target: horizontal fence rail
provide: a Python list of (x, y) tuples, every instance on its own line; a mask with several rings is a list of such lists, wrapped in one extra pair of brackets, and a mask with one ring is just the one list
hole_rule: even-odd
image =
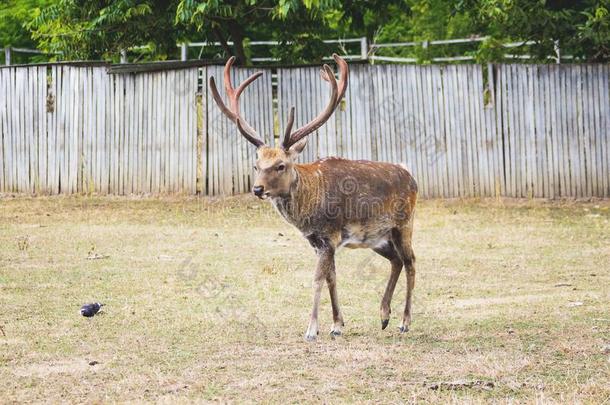
[[(377, 55), (381, 49), (392, 49), (417, 48), (426, 49), (431, 46), (450, 45), (479, 44), (492, 38), (487, 36), (472, 36), (467, 38), (461, 38), (404, 42), (370, 43), (367, 37), (335, 39), (326, 39), (321, 42), (328, 44), (336, 44), (338, 52), (347, 60), (364, 60), (386, 62), (417, 63), (419, 58), (382, 55)], [(252, 48), (253, 56), (249, 59), (255, 63), (279, 62), (280, 58), (269, 56), (269, 49), (280, 46), (292, 45), (291, 41), (284, 42), (275, 40), (248, 41), (247, 47)], [(180, 56), (182, 61), (189, 60), (189, 48), (199, 48), (199, 54), (196, 59), (201, 59), (202, 52), (209, 47), (222, 49), (221, 42), (189, 42), (176, 44), (180, 49)], [(11, 65), (11, 53), (61, 56), (63, 52), (46, 52), (35, 49), (4, 47), (5, 65)], [(474, 61), (476, 57), (470, 54), (439, 57), (432, 57), (429, 61), (438, 62)], [(562, 59), (573, 60), (573, 56), (561, 54), (559, 41), (555, 39), (553, 53), (547, 56), (546, 60), (553, 60), (560, 64)], [(152, 49), (150, 44), (131, 47), (120, 52), (121, 63), (128, 63), (129, 56), (128, 52), (135, 53)], [(525, 40), (515, 42), (503, 43), (502, 47), (509, 49), (519, 49), (539, 45), (536, 41)], [(507, 60), (516, 59), (535, 59), (532, 55), (517, 52), (504, 54), (503, 58)], [(260, 56), (260, 47), (268, 48), (267, 56)], [(234, 46), (233, 41), (227, 41), (225, 45)], [(328, 55), (324, 60), (332, 60), (332, 56)]]
[[(610, 193), (610, 110), (609, 65), (433, 65), (425, 66), (352, 64), (346, 97), (330, 120), (312, 135), (299, 161), (306, 162), (329, 156), (405, 163), (417, 179), (422, 197), (510, 196), (515, 197), (608, 197)], [(0, 68), (0, 191), (45, 194), (97, 193), (104, 194), (162, 194), (167, 193), (225, 195), (247, 192), (252, 187), (255, 152), (216, 106), (207, 87), (210, 75), (222, 79), (222, 66), (186, 67), (179, 69), (110, 74), (106, 66), (53, 65)], [(318, 67), (270, 68), (242, 94), (241, 112), (271, 146), (283, 132), (291, 105), (296, 107), (295, 128), (306, 123), (325, 107), (329, 94), (328, 85), (320, 79)], [(255, 70), (237, 67), (233, 81), (242, 81)]]

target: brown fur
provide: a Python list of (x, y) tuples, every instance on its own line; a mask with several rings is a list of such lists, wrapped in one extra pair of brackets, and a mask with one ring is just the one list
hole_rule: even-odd
[(290, 223), (299, 229), (315, 249), (319, 259), (314, 281), (314, 307), (306, 337), (310, 341), (318, 334), (317, 316), (321, 285), (325, 279), (330, 289), (334, 323), (331, 334), (340, 335), (343, 322), (337, 298), (334, 252), (342, 246), (353, 248), (371, 248), (391, 261), (392, 271), (381, 305), (382, 328), (386, 327), (389, 319), (391, 298), (402, 267), (407, 271), (407, 291), (406, 304), (400, 331), (407, 332), (411, 319), (411, 300), (415, 274), (413, 253), (411, 243), (413, 224), (413, 215), (417, 197), (417, 184), (408, 171), (400, 165), (360, 160), (356, 161), (337, 158), (327, 158), (308, 164), (293, 163), (297, 153), (277, 148), (261, 147), (258, 151), (256, 186), (265, 189), (265, 198), (270, 198), (278, 212)]

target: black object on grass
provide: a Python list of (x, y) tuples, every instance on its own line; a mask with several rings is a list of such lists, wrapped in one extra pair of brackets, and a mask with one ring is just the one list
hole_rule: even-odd
[(99, 312), (99, 311), (104, 304), (98, 303), (90, 303), (82, 306), (80, 310), (81, 315), (87, 317), (92, 317)]

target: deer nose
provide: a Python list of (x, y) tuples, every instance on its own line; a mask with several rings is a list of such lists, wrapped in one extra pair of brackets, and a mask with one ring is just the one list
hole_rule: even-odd
[(264, 191), (264, 186), (254, 186), (252, 190), (255, 196), (260, 197), (263, 195)]

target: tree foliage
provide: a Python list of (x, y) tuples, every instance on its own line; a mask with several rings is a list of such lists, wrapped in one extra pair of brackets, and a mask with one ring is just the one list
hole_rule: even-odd
[[(534, 61), (551, 61), (556, 54), (556, 46), (560, 47), (562, 55), (573, 55), (577, 60), (592, 61), (607, 61), (610, 57), (608, 50), (610, 42), (609, 18), (610, 0), (460, 0), (455, 2), (443, 0), (407, 0), (411, 13), (398, 13), (381, 28), (376, 38), (377, 42), (424, 41), (443, 39), (477, 37), (489, 37), (482, 44), (475, 44), (406, 48), (389, 51), (388, 55), (415, 57), (424, 62), (436, 56), (445, 56), (470, 54), (480, 61), (500, 61), (505, 53), (532, 55)], [(524, 45), (508, 50), (502, 46), (503, 43), (532, 41), (534, 45)]]
[(144, 45), (158, 59), (165, 59), (167, 55), (175, 51), (176, 43), (181, 34), (181, 28), (175, 26), (172, 17), (176, 11), (175, 1), (164, 0), (55, 0), (52, 5), (36, 12), (33, 19), (28, 23), (28, 27), (33, 30), (33, 36), (45, 50), (63, 52), (66, 58), (79, 59), (117, 58), (121, 50)]
[[(254, 39), (276, 40), (285, 44), (290, 43), (291, 47), (281, 47), (274, 50), (272, 56), (279, 56), (285, 61), (295, 62), (302, 61), (312, 61), (320, 58), (325, 49), (322, 39), (324, 35), (332, 35), (327, 18), (342, 4), (336, 0), (253, 0), (233, 1), (211, 0), (180, 0), (177, 7), (176, 23), (196, 28), (198, 35), (211, 42), (220, 42), (225, 54), (237, 56), (238, 63), (247, 61), (247, 53), (243, 46), (247, 38)], [(233, 45), (229, 46), (230, 41)]]
[(527, 52), (542, 61), (555, 53), (555, 45), (559, 46), (564, 56), (568, 54), (585, 61), (601, 61), (608, 60), (610, 56), (608, 51), (610, 32), (608, 25), (610, 21), (608, 13), (610, 9), (610, 0), (464, 0), (460, 5), (461, 11), (474, 9), (473, 24), (476, 30), (498, 39), (525, 41), (534, 41), (535, 45), (526, 48)]
[[(2, 0), (0, 3), (0, 49), (7, 46), (29, 48), (36, 48), (37, 44), (32, 37), (31, 32), (23, 26), (31, 18), (32, 12), (31, 10), (51, 4), (51, 0)], [(26, 62), (30, 58), (25, 58), (13, 55), (14, 62)]]
[[(11, 12), (11, 19), (1, 22), (0, 38), (4, 43), (31, 44), (50, 51), (63, 51), (66, 58), (117, 58), (120, 50), (127, 49), (145, 59), (177, 58), (179, 53), (176, 43), (184, 40), (218, 42), (220, 47), (206, 47), (190, 57), (212, 58), (234, 55), (244, 64), (254, 55), (274, 57), (290, 63), (318, 62), (332, 51), (337, 51), (337, 45), (323, 43), (323, 39), (366, 36), (371, 42), (425, 41), (476, 36), (489, 38), (482, 43), (425, 47), (419, 46), (379, 50), (385, 55), (414, 57), (425, 63), (434, 57), (470, 54), (480, 61), (499, 61), (507, 51), (501, 43), (533, 41), (533, 45), (525, 45), (510, 49), (510, 53), (532, 54), (535, 61), (552, 61), (558, 44), (563, 55), (571, 55), (581, 61), (608, 61), (610, 57), (610, 0), (343, 0), (19, 0), (4, 0), (21, 12)], [(283, 46), (268, 48), (251, 46), (249, 42), (258, 40), (278, 40)], [(24, 23), (32, 32), (32, 36), (19, 29)], [(6, 8), (0, 8), (0, 16), (7, 15)]]

